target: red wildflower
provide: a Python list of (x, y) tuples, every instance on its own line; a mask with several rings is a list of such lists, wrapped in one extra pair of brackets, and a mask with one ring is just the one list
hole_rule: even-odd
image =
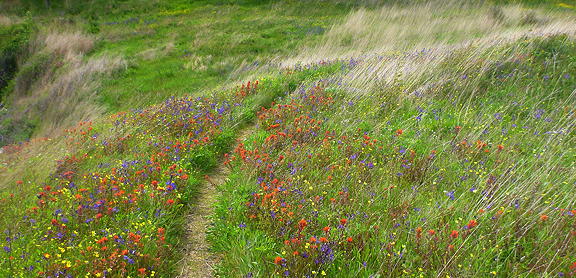
[(430, 235), (431, 236), (435, 235), (435, 230), (431, 229), (428, 231), (429, 236)]
[(396, 132), (396, 136), (399, 136), (403, 134), (403, 130), (402, 129), (398, 129)]
[(348, 237), (347, 240), (350, 244), (353, 240), (353, 238), (352, 237)]
[(298, 226), (300, 230), (304, 229), (307, 225), (307, 221), (304, 219), (303, 219), (298, 222)]
[(170, 205), (174, 204), (174, 200), (173, 199), (169, 199), (169, 201), (168, 199), (166, 203), (169, 205)]
[(278, 256), (274, 259), (274, 263), (276, 264), (280, 264), (283, 260), (284, 259)]
[(478, 224), (476, 220), (470, 220), (467, 226), (468, 226), (469, 229), (476, 227)]
[(326, 237), (322, 237), (321, 236), (320, 241), (324, 243), (328, 242), (328, 241)]
[(346, 218), (342, 218), (340, 221), (341, 225), (346, 225), (347, 221), (347, 219)]
[(450, 233), (450, 237), (454, 239), (458, 237), (459, 233), (458, 231), (454, 230)]
[(330, 231), (330, 228), (331, 227), (327, 226), (323, 228), (323, 231), (327, 233)]
[(416, 231), (416, 238), (419, 239), (421, 238), (422, 234), (422, 227), (417, 227), (415, 231)]
[(540, 216), (540, 220), (542, 221), (544, 221), (548, 220), (549, 217), (547, 215), (543, 214)]
[(145, 275), (146, 273), (146, 268), (139, 268), (138, 271), (140, 275)]
[(103, 237), (97, 241), (97, 244), (103, 244), (107, 242), (108, 241), (107, 237)]

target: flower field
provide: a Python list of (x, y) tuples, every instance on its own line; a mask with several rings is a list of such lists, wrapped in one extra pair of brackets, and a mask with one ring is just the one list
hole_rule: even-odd
[[(403, 5), (386, 1), (180, 1), (96, 1), (103, 6), (70, 1), (16, 1), (10, 12), (0, 12), (0, 30), (23, 24), (31, 28), (25, 43), (31, 50), (11, 53), (12, 71), (0, 91), (11, 111), (0, 104), (0, 129), (11, 139), (32, 138), (25, 142), (3, 146), (0, 150), (0, 277), (198, 277), (338, 277), (576, 277), (576, 36), (571, 5), (563, 3), (550, 5), (493, 3), (426, 2)], [(87, 116), (70, 128), (60, 129), (78, 115)], [(56, 31), (40, 26), (44, 19), (48, 26), (67, 25)], [(51, 97), (65, 99), (57, 107)], [(76, 40), (73, 46), (61, 42)]]
[[(492, 65), (488, 68), (456, 69), (450, 81), (423, 91), (412, 91), (407, 81), (397, 81), (387, 88), (360, 96), (351, 96), (344, 77), (322, 80), (314, 86), (297, 90), (283, 101), (258, 113), (257, 131), (233, 150), (226, 162), (235, 173), (223, 189), (213, 240), (220, 250), (234, 250), (225, 256), (221, 271), (237, 277), (265, 277), (271, 274), (290, 277), (370, 277), (389, 276), (512, 277), (549, 275), (576, 276), (576, 209), (572, 195), (575, 187), (574, 112), (574, 41), (556, 37), (526, 42), (526, 53), (516, 52), (517, 57), (507, 61), (475, 61)], [(557, 68), (550, 67), (552, 56), (558, 64)]]
[[(287, 78), (277, 77), (245, 83), (230, 91), (209, 97), (172, 98), (158, 105), (139, 110), (117, 113), (100, 122), (82, 122), (67, 131), (64, 137), (68, 150), (75, 154), (62, 157), (48, 181), (36, 185), (33, 193), (21, 191), (3, 193), (0, 202), (3, 238), (0, 275), (10, 277), (74, 277), (78, 276), (99, 277), (123, 277), (128, 276), (163, 277), (173, 272), (178, 256), (174, 256), (174, 250), (179, 247), (185, 213), (197, 187), (203, 182), (205, 174), (215, 167), (220, 157), (232, 144), (235, 130), (248, 122), (256, 109), (265, 105), (295, 82), (299, 82), (316, 74), (334, 71), (328, 66), (322, 69), (303, 69)], [(22, 188), (27, 181), (18, 180), (14, 188)]]

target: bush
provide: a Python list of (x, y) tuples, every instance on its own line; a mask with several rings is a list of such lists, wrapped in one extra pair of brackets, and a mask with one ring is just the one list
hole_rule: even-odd
[(26, 45), (27, 45), (33, 31), (33, 26), (28, 20), (27, 22), (6, 27), (0, 27), (0, 102), (5, 98), (6, 91), (4, 89), (14, 77), (18, 69), (18, 60), (23, 54)]

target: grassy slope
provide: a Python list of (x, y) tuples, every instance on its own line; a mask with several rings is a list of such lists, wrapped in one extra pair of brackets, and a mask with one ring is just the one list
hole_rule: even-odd
[[(228, 81), (238, 81), (266, 65), (274, 58), (285, 55), (302, 43), (315, 40), (325, 29), (347, 13), (351, 6), (327, 1), (313, 1), (304, 3), (300, 1), (157, 1), (103, 1), (75, 2), (53, 1), (51, 10), (44, 10), (30, 2), (23, 1), (33, 6), (32, 13), (39, 32), (32, 40), (34, 46), (29, 61), (23, 64), (12, 85), (6, 90), (11, 91), (20, 84), (30, 84), (28, 89), (20, 89), (17, 94), (6, 94), (7, 114), (1, 127), (9, 134), (7, 142), (11, 143), (31, 136), (55, 135), (58, 130), (72, 125), (78, 120), (93, 120), (104, 112), (115, 112), (157, 103), (170, 96), (178, 96), (221, 87)], [(53, 35), (61, 36), (58, 42), (76, 39), (66, 35), (78, 32), (90, 34), (83, 39), (95, 41), (95, 46), (72, 61), (60, 53), (62, 46), (56, 51), (42, 48), (43, 38)], [(67, 78), (67, 74), (86, 65), (88, 70), (99, 67), (98, 58), (106, 61), (112, 58), (126, 61), (129, 67), (123, 71), (121, 66), (93, 77), (86, 73), (86, 79), (95, 81), (87, 85), (79, 85), (74, 76)], [(82, 103), (72, 101), (63, 107), (57, 107), (52, 100), (57, 97), (66, 99), (63, 103), (71, 99)], [(54, 87), (70, 87), (69, 92), (55, 93)], [(44, 61), (48, 57), (48, 61), (39, 67), (31, 67), (37, 59)], [(65, 84), (58, 83), (62, 77)], [(111, 68), (114, 63), (105, 66)], [(55, 43), (47, 40), (46, 44)], [(64, 110), (68, 113), (58, 113)], [(75, 113), (73, 117), (66, 116)]]
[[(117, 19), (101, 29), (105, 36), (105, 43), (97, 52), (123, 53), (134, 62), (134, 66), (120, 76), (106, 83), (101, 90), (101, 101), (114, 110), (131, 108), (142, 104), (136, 96), (146, 95), (145, 104), (157, 102), (169, 96), (188, 94), (199, 89), (212, 88), (231, 78), (237, 79), (247, 75), (245, 71), (270, 62), (271, 58), (287, 54), (302, 42), (313, 40), (338, 18), (346, 13), (346, 8), (326, 2), (303, 3), (298, 1), (288, 2), (283, 1), (275, 4), (231, 5), (196, 4), (197, 7), (179, 6), (167, 9), (158, 9), (153, 12), (140, 15), (129, 23), (122, 23), (129, 19)], [(159, 57), (146, 60), (146, 52)]]
[[(470, 69), (466, 54), (449, 56), (439, 70), (447, 74), (436, 80), (441, 86), (428, 88), (429, 97), (398, 97), (408, 90), (435, 80), (401, 80), (385, 88), (366, 88), (371, 94), (352, 97), (356, 93), (334, 81), (324, 84), (326, 91), (304, 91), (288, 97), (310, 95), (334, 97), (328, 104), (295, 98), (295, 103), (303, 105), (299, 113), (322, 120), (323, 124), (306, 122), (303, 134), (292, 133), (294, 115), (275, 108), (261, 114), (260, 128), (247, 143), (247, 149), (257, 148), (272, 157), (285, 156), (277, 165), (291, 161), (300, 167), (297, 179), (291, 180), (290, 167), (274, 169), (274, 174), (291, 182), (289, 189), (299, 188), (305, 196), (303, 205), (279, 225), (268, 213), (284, 201), (293, 206), (302, 196), (271, 197), (276, 203), (245, 207), (254, 192), (273, 190), (258, 187), (259, 165), (234, 163), (232, 182), (222, 188), (213, 243), (225, 255), (220, 272), (230, 276), (283, 274), (287, 269), (291, 274), (332, 275), (391, 273), (399, 275), (435, 274), (468, 275), (508, 275), (569, 272), (573, 250), (556, 240), (571, 232), (569, 215), (556, 216), (549, 212), (560, 205), (569, 212), (573, 165), (573, 134), (569, 131), (554, 145), (518, 127), (531, 121), (539, 128), (568, 127), (573, 120), (573, 70), (573, 41), (556, 38), (518, 49), (513, 45), (500, 45), (492, 52), (480, 53), (479, 70)], [(1, 262), (4, 271), (25, 273), (96, 273), (136, 274), (140, 268), (160, 276), (170, 274), (177, 258), (168, 253), (157, 228), (165, 228), (166, 244), (178, 245), (184, 203), (191, 201), (196, 186), (230, 144), (238, 126), (254, 118), (256, 111), (287, 91), (335, 73), (339, 65), (289, 73), (273, 71), (261, 84), (262, 91), (240, 102), (226, 90), (204, 100), (185, 98), (194, 107), (218, 114), (219, 105), (212, 107), (207, 103), (234, 100), (241, 104), (226, 112), (219, 122), (210, 120), (201, 132), (198, 126), (186, 126), (187, 131), (200, 131), (192, 137), (210, 136), (209, 144), (190, 144), (183, 155), (173, 154), (175, 142), (191, 142), (180, 121), (194, 118), (194, 113), (182, 112), (185, 105), (179, 100), (118, 115), (76, 128), (66, 139), (31, 144), (46, 150), (29, 153), (16, 150), (6, 168), (9, 189), (1, 194), (2, 229), (9, 232)], [(277, 17), (252, 17), (272, 7), (269, 3), (214, 6), (199, 1), (192, 6), (177, 1), (166, 3), (143, 2), (139, 5), (122, 4), (120, 10), (106, 5), (79, 9), (80, 16), (99, 15), (95, 20), (103, 39), (91, 56), (122, 52), (133, 66), (127, 71), (102, 83), (100, 103), (112, 111), (124, 110), (220, 85), (223, 81), (248, 75), (231, 69), (255, 61), (266, 62), (272, 55), (285, 54), (298, 45), (293, 40), (316, 38), (316, 33), (345, 12), (331, 3), (318, 4), (331, 16), (311, 15), (301, 2), (282, 2), (266, 13)], [(326, 236), (329, 242), (316, 245), (325, 254), (313, 253), (309, 259), (298, 260), (293, 253), (304, 246), (283, 246), (283, 239)], [(278, 123), (287, 134), (298, 138), (297, 154), (282, 142), (269, 143), (270, 125)], [(529, 188), (546, 195), (552, 184), (565, 184), (553, 208), (548, 201), (523, 194)], [(528, 171), (495, 183), (490, 177), (501, 173), (514, 161), (520, 161)], [(309, 135), (333, 130), (329, 144), (343, 144), (335, 140), (345, 134), (344, 148), (318, 148), (322, 137)], [(365, 162), (345, 162), (356, 152), (382, 166), (370, 172)], [(553, 255), (535, 244), (543, 240), (564, 250)], [(438, 236), (419, 240), (417, 228), (434, 229)], [(522, 50), (526, 51), (517, 63), (497, 63)], [(379, 142), (374, 149), (366, 148), (362, 132)], [(541, 164), (532, 156), (545, 146), (546, 163)], [(512, 237), (515, 227), (525, 227), (529, 236)], [(72, 157), (57, 167), (50, 160), (68, 154)], [(522, 202), (529, 210), (515, 210), (513, 197)], [(473, 218), (480, 224), (469, 231), (464, 226)], [(475, 151), (476, 139), (491, 152)], [(298, 233), (298, 220), (307, 220), (303, 233)], [(560, 172), (555, 180), (545, 174), (548, 169)], [(177, 189), (165, 191), (171, 180), (176, 179)], [(436, 151), (434, 162), (425, 162), (432, 149)], [(458, 186), (462, 173), (467, 174), (466, 185)], [(514, 252), (523, 252), (530, 258), (519, 260)], [(341, 167), (320, 171), (319, 164)], [(448, 236), (453, 229), (461, 233), (457, 239)], [(487, 121), (494, 132), (483, 133)], [(340, 218), (350, 222), (337, 229)], [(144, 164), (154, 160), (157, 170)], [(462, 133), (453, 132), (456, 125), (462, 126)], [(417, 226), (424, 215), (431, 219)], [(485, 199), (484, 189), (495, 195)], [(486, 209), (483, 215), (474, 214), (479, 208)], [(320, 230), (325, 226), (333, 227), (329, 233)], [(321, 258), (325, 261), (319, 265), (311, 260)], [(504, 129), (512, 135), (498, 136)], [(275, 256), (285, 259), (275, 265)], [(545, 213), (550, 219), (537, 221)], [(482, 258), (468, 257), (481, 252)], [(443, 209), (435, 209), (435, 199)], [(189, 32), (201, 26), (202, 32)], [(533, 183), (546, 185), (534, 189)], [(177, 205), (166, 206), (169, 199)], [(22, 170), (34, 166), (34, 172)], [(364, 182), (355, 186), (355, 178)], [(356, 215), (367, 213), (364, 220)]]
[[(159, 105), (126, 113), (119, 113), (95, 123), (85, 122), (68, 131), (68, 136), (58, 139), (66, 141), (66, 150), (72, 154), (62, 159), (50, 177), (35, 185), (18, 181), (0, 196), (1, 223), (7, 239), (1, 261), (3, 274), (21, 276), (35, 275), (39, 276), (89, 273), (97, 277), (104, 275), (121, 276), (143, 272), (147, 275), (171, 276), (180, 257), (169, 250), (179, 247), (185, 212), (203, 178), (218, 162), (219, 157), (231, 146), (237, 130), (252, 120), (256, 111), (269, 105), (274, 99), (295, 88), (297, 84), (326, 73), (323, 69), (310, 69), (290, 76), (272, 75), (255, 85), (202, 98), (190, 97), (168, 100)], [(327, 73), (335, 71), (327, 67)]]
[[(133, 1), (115, 5), (97, 4), (79, 7), (72, 6), (62, 19), (56, 19), (50, 14), (40, 14), (36, 19), (39, 26), (53, 26), (56, 32), (69, 32), (79, 28), (87, 31), (96, 28), (96, 47), (80, 59), (87, 60), (109, 55), (123, 57), (130, 65), (126, 71), (114, 72), (112, 76), (99, 76), (97, 80), (99, 85), (84, 94), (74, 95), (70, 98), (85, 100), (79, 105), (74, 103), (74, 111), (86, 109), (83, 115), (98, 114), (102, 110), (113, 112), (141, 107), (159, 102), (171, 96), (189, 95), (235, 84), (243, 77), (258, 71), (253, 62), (258, 61), (261, 66), (277, 55), (284, 55), (303, 42), (312, 41), (321, 35), (323, 29), (345, 14), (349, 7), (331, 2), (315, 2), (284, 1), (273, 4), (269, 2), (252, 2), (172, 1), (166, 2)], [(59, 130), (73, 124), (60, 120), (56, 123), (46, 113), (35, 115), (38, 105), (27, 101), (23, 107), (9, 107), (9, 112), (27, 111), (27, 116), (20, 120), (11, 120), (8, 114), (5, 127), (12, 127), (30, 127), (23, 131), (14, 128), (14, 137), (22, 139), (28, 137), (36, 124), (36, 134), (40, 128), (58, 134)], [(42, 179), (59, 156), (51, 152), (40, 155), (41, 149), (29, 154), (49, 167), (36, 169), (31, 174), (26, 163), (18, 163), (20, 158), (5, 157), (2, 167), (0, 184), (13, 184), (16, 179)], [(73, 117), (75, 121), (86, 120), (85, 116)], [(56, 64), (67, 65), (66, 60)], [(37, 101), (41, 97), (36, 96), (31, 101)], [(96, 97), (90, 97), (95, 90)], [(41, 99), (47, 96), (42, 92)]]
[(575, 158), (574, 141), (574, 68), (575, 40), (560, 36), (495, 46), (476, 54), (474, 49), (468, 48), (449, 56), (442, 67), (445, 79), (426, 78), (424, 82), (432, 86), (400, 80), (386, 87), (357, 96), (341, 81), (326, 82), (324, 90), (311, 88), (295, 92), (279, 105), (260, 114), (257, 131), (234, 151), (231, 161), (234, 169), (229, 183), (221, 187), (222, 192), (212, 237), (215, 247), (225, 255), (219, 272), (228, 277), (266, 277), (270, 275), (346, 277), (367, 277), (371, 275), (482, 277), (493, 275), (507, 277), (574, 274), (574, 206)]

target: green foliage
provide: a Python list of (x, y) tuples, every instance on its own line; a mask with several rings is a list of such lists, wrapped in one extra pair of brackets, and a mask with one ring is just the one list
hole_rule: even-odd
[(216, 136), (213, 141), (213, 146), (214, 152), (220, 156), (229, 151), (235, 141), (237, 134), (235, 134), (233, 130), (226, 130)]
[(188, 159), (189, 164), (188, 169), (199, 169), (203, 171), (207, 171), (213, 169), (217, 165), (217, 161), (216, 155), (212, 149), (204, 147), (196, 150), (191, 154), (189, 160)]
[(36, 126), (34, 122), (20, 119), (14, 119), (6, 116), (6, 109), (0, 109), (0, 146), (22, 142), (28, 140), (31, 136), (35, 130)]
[(14, 82), (14, 93), (19, 96), (25, 96), (30, 90), (34, 83), (48, 68), (53, 60), (53, 55), (39, 53), (29, 58), (27, 62), (22, 66), (15, 77)]
[(6, 86), (7, 86), (18, 70), (18, 62), (23, 60), (21, 56), (25, 54), (25, 50), (34, 30), (32, 23), (28, 20), (26, 22), (5, 27), (0, 26), (0, 102), (3, 101), (7, 94)]

